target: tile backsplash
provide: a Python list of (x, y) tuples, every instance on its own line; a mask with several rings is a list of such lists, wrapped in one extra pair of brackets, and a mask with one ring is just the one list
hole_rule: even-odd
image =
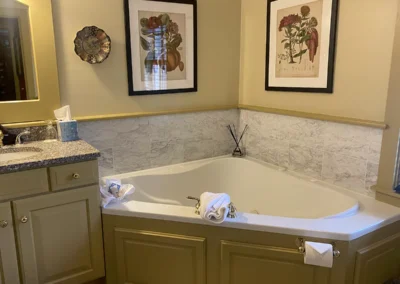
[(305, 174), (367, 195), (374, 196), (374, 192), (370, 187), (376, 183), (377, 177), (383, 131), (379, 129), (294, 117), (244, 110), (240, 110), (240, 126), (248, 124), (249, 128), (243, 143), (249, 156)]
[(229, 123), (239, 125), (239, 110), (234, 110), (204, 112), (134, 118), (84, 122), (79, 123), (79, 133), (80, 137), (101, 151), (102, 156), (99, 160), (100, 175), (103, 176), (162, 166), (229, 154), (236, 147), (226, 127)]

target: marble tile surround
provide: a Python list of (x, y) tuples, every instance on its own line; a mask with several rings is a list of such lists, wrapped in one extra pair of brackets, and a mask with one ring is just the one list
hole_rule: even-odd
[(240, 125), (241, 130), (248, 123), (249, 129), (243, 140), (243, 144), (249, 156), (305, 174), (370, 196), (375, 194), (371, 187), (376, 184), (383, 131), (379, 129), (314, 120), (245, 110), (227, 110), (182, 114), (86, 122), (79, 123), (79, 133), (80, 137), (101, 151), (102, 156), (99, 160), (100, 175), (105, 176), (224, 155), (231, 153), (235, 145), (226, 128), (228, 124)]
[(241, 130), (247, 123), (249, 127), (243, 143), (249, 156), (308, 175), (311, 177), (319, 179), (371, 196), (375, 194), (371, 187), (375, 184), (377, 179), (383, 131), (379, 129), (344, 124), (273, 114), (244, 110), (240, 110), (240, 122)]
[(105, 176), (168, 165), (229, 154), (236, 147), (227, 129), (228, 124), (239, 125), (239, 110), (234, 110), (204, 112), (134, 118), (84, 122), (80, 122), (78, 126), (80, 138), (100, 150), (102, 155), (99, 161), (100, 176)]

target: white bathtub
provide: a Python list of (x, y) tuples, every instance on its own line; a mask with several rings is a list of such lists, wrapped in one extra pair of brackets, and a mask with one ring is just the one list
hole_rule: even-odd
[(326, 238), (341, 240), (352, 240), (370, 232), (400, 219), (400, 209), (377, 201), (371, 198), (307, 177), (249, 158), (244, 159), (227, 157), (222, 157), (113, 176), (127, 183), (131, 183), (136, 187), (136, 191), (124, 204), (112, 205), (102, 211), (106, 214), (160, 219), (183, 222), (204, 223), (194, 212), (195, 201), (185, 198), (189, 196), (199, 197), (203, 191), (228, 193), (239, 212), (237, 219), (228, 219), (222, 226), (303, 236)]

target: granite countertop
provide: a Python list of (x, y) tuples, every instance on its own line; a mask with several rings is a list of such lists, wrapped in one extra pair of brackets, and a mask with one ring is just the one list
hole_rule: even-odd
[(18, 149), (23, 152), (38, 152), (38, 154), (27, 158), (2, 162), (0, 160), (0, 174), (8, 173), (39, 168), (54, 166), (65, 164), (81, 162), (95, 159), (100, 157), (100, 152), (89, 144), (82, 140), (69, 142), (61, 142), (57, 141), (49, 142), (42, 142), (44, 141), (27, 143), (22, 145), (14, 146), (5, 146), (0, 149), (0, 155), (3, 153), (10, 153), (17, 152)]

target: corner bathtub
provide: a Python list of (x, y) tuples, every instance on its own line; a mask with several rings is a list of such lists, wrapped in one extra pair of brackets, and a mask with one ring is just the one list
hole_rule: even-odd
[(238, 211), (238, 216), (234, 219), (227, 219), (221, 226), (234, 228), (319, 238), (324, 238), (347, 241), (353, 240), (385, 226), (400, 220), (400, 209), (377, 201), (372, 198), (362, 195), (262, 162), (249, 158), (220, 157), (113, 176), (107, 178), (116, 178), (121, 179), (123, 183), (133, 184), (137, 190), (124, 203), (111, 205), (103, 210), (103, 214), (122, 216), (127, 216), (201, 224), (208, 224), (195, 213), (195, 201), (187, 199), (187, 196), (199, 197), (204, 191), (215, 192), (225, 192), (229, 194)]

